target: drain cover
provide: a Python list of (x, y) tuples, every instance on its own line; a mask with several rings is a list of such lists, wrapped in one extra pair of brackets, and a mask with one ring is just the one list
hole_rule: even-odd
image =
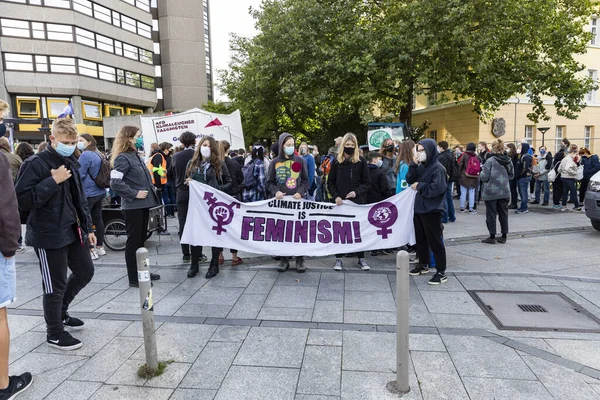
[(600, 320), (562, 293), (556, 292), (530, 292), (508, 291), (469, 291), (469, 293), (484, 312), (500, 330), (548, 331), (594, 333), (600, 333)]

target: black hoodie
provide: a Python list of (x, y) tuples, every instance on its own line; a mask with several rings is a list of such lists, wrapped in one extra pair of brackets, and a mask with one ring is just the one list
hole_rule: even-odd
[(269, 196), (274, 197), (279, 190), (286, 195), (293, 195), (298, 193), (304, 196), (308, 192), (310, 184), (308, 180), (308, 174), (306, 164), (303, 158), (294, 154), (288, 157), (283, 149), (283, 145), (287, 139), (294, 136), (288, 133), (281, 133), (278, 144), (279, 155), (269, 164), (269, 168), (267, 176), (266, 187)]
[(415, 201), (414, 212), (417, 214), (442, 213), (444, 211), (443, 202), (447, 188), (446, 171), (442, 164), (438, 160), (439, 155), (437, 149), (437, 143), (432, 139), (425, 139), (418, 143), (424, 147), (427, 157), (425, 162), (418, 165), (411, 161), (406, 179), (407, 183), (411, 185), (418, 181), (417, 190), (417, 195)]
[(515, 172), (515, 178), (518, 179), (525, 178), (531, 175), (532, 161), (532, 157), (529, 153), (530, 147), (528, 143), (522, 143), (521, 146), (521, 153), (519, 154)]

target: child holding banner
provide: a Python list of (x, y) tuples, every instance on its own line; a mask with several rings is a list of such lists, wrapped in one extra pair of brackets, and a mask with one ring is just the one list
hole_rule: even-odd
[[(349, 200), (357, 204), (365, 204), (371, 183), (368, 165), (365, 159), (359, 156), (357, 139), (355, 135), (351, 133), (347, 133), (342, 139), (337, 157), (333, 163), (329, 176), (328, 185), (328, 189), (338, 206), (343, 204), (343, 200)], [(364, 258), (364, 252), (357, 253), (358, 259), (358, 266), (365, 271), (371, 270)], [(339, 271), (343, 269), (342, 258), (343, 254), (337, 254), (334, 270)]]
[[(308, 174), (306, 164), (302, 157), (295, 155), (295, 139), (290, 133), (281, 133), (278, 143), (278, 156), (272, 160), (268, 170), (266, 188), (269, 195), (279, 200), (283, 199), (286, 196), (292, 195), (296, 200), (300, 200), (308, 192), (310, 183), (308, 180)], [(278, 271), (283, 272), (289, 268), (289, 257), (281, 257), (280, 263)], [(304, 258), (300, 256), (296, 258), (296, 264), (297, 272), (301, 273), (305, 272)]]
[[(186, 175), (188, 180), (194, 180), (212, 187), (226, 193), (231, 190), (232, 180), (225, 162), (221, 161), (217, 142), (211, 137), (205, 136), (200, 141), (193, 157), (188, 164)], [(212, 247), (212, 255), (209, 268), (205, 276), (206, 279), (210, 279), (219, 273), (219, 257), (223, 250), (223, 248)], [(197, 253), (192, 253), (192, 262), (188, 273), (188, 277), (194, 277), (199, 271), (199, 261)]]

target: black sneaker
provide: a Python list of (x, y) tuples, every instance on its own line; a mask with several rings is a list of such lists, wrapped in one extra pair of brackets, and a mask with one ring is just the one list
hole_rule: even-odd
[(284, 258), (280, 258), (280, 263), (278, 267), (278, 271), (280, 272), (284, 272), (290, 267), (289, 260), (290, 259)]
[(439, 285), (443, 283), (447, 282), (448, 279), (445, 273), (436, 272), (436, 274), (427, 282), (431, 285)]
[(150, 275), (151, 281), (160, 280), (161, 278), (159, 274), (151, 273)]
[(296, 260), (296, 268), (298, 273), (304, 273), (306, 269), (305, 267), (304, 260), (303, 258), (298, 257)]
[(427, 265), (421, 264), (417, 264), (413, 269), (409, 271), (409, 274), (412, 276), (417, 276), (427, 274), (429, 273), (429, 269)]
[(496, 240), (498, 243), (505, 244), (507, 240), (507, 238), (505, 237), (500, 237), (496, 238)]
[(536, 200), (531, 202), (529, 202), (531, 203), (529, 204), (536, 205), (540, 204), (540, 201)]
[(543, 201), (542, 206), (547, 206), (550, 204), (548, 202), (544, 202)]
[(47, 337), (47, 344), (51, 347), (57, 348), (58, 349), (67, 351), (74, 350), (78, 349), (82, 347), (82, 343), (79, 339), (73, 338), (68, 332), (64, 331), (57, 337)]
[(498, 241), (494, 238), (489, 237), (480, 241), (483, 243), (490, 244), (496, 244), (496, 241)]
[(191, 262), (191, 255), (189, 254), (186, 254), (185, 256), (184, 254), (182, 260), (184, 263)]
[(29, 388), (32, 383), (32, 376), (28, 371), (19, 376), (9, 376), (9, 384), (7, 388), (0, 391), (0, 400), (11, 400), (15, 398), (19, 394)]
[(199, 266), (196, 264), (197, 265), (192, 264), (187, 274), (188, 279), (189, 278), (192, 278), (196, 276), (198, 274), (199, 270)]
[(83, 329), (84, 325), (84, 322), (77, 318), (69, 316), (68, 312), (65, 317), (63, 319), (63, 323), (64, 327), (67, 327), (73, 330), (79, 330)]

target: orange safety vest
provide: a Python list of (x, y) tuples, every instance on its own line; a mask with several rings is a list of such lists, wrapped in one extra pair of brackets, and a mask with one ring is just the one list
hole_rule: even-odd
[[(158, 152), (149, 158), (147, 165), (151, 175), (152, 179), (152, 183), (154, 186), (155, 182), (154, 173), (157, 172), (160, 177), (161, 184), (164, 185), (167, 183), (167, 164), (166, 159), (162, 153)], [(153, 158), (157, 154), (161, 156), (162, 162), (159, 167), (155, 167), (152, 162)]]

